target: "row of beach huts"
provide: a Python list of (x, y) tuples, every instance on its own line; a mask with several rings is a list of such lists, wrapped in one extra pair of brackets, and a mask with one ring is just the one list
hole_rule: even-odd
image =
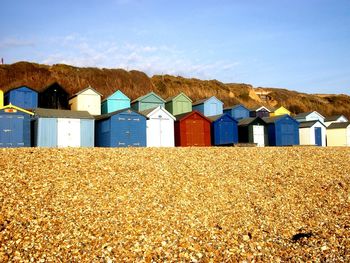
[(250, 110), (242, 104), (224, 108), (223, 102), (214, 96), (194, 102), (183, 93), (165, 100), (153, 92), (147, 94), (132, 101), (119, 90), (103, 100), (102, 95), (90, 86), (71, 96), (58, 83), (54, 83), (39, 93), (27, 86), (15, 87), (4, 94), (0, 89), (0, 147), (134, 147), (210, 146), (235, 145), (282, 146), (302, 145), (325, 146), (350, 146), (350, 122), (344, 115), (325, 117), (316, 111), (298, 114), (292, 117), (290, 112), (284, 106), (274, 109), (262, 106)]

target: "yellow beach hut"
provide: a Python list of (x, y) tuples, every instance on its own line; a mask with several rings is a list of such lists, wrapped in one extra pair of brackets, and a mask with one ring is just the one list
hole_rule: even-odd
[(327, 146), (350, 146), (350, 122), (340, 122), (338, 123), (334, 123), (330, 124), (327, 128)]
[(285, 115), (289, 115), (292, 113), (289, 110), (282, 106), (280, 106), (280, 107), (276, 109), (272, 112), (270, 114), (271, 117), (276, 116)]
[(3, 106), (4, 102), (3, 104), (4, 100), (4, 95), (2, 90), (0, 90), (0, 107), (1, 109), (4, 105)]
[(101, 97), (102, 95), (90, 86), (89, 87), (73, 95), (69, 100), (70, 109), (73, 111), (87, 111), (92, 115), (100, 115), (101, 113)]

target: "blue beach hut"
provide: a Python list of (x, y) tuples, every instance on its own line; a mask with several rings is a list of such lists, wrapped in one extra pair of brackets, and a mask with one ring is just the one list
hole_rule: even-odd
[(241, 104), (237, 104), (239, 105), (233, 105), (235, 106), (225, 108), (223, 111), (228, 114), (232, 117), (237, 120), (245, 119), (250, 117), (250, 110), (243, 105)]
[(299, 122), (294, 119), (288, 115), (281, 115), (279, 116), (263, 118), (267, 125), (268, 137), (268, 142), (269, 146), (284, 146), (299, 145)]
[(212, 96), (212, 97), (194, 102), (192, 105), (192, 109), (193, 111), (196, 110), (200, 112), (205, 116), (213, 116), (223, 114), (223, 102), (218, 99), (214, 96)]
[(238, 142), (238, 122), (232, 117), (228, 114), (221, 114), (223, 115), (219, 115), (208, 117), (212, 122), (211, 125), (212, 141), (212, 145), (230, 145), (234, 144)]
[(130, 99), (123, 93), (119, 90), (117, 90), (117, 91), (102, 101), (101, 106), (101, 114), (105, 114), (109, 113), (123, 109), (130, 108)]
[(32, 112), (27, 111), (23, 109), (10, 104), (0, 108), (0, 147), (31, 147), (31, 130), (30, 123)]
[(130, 146), (135, 147), (146, 147), (146, 120), (147, 118), (143, 115), (130, 108), (128, 108), (102, 115), (96, 117), (96, 123), (95, 138), (96, 146), (101, 147), (126, 147)]
[(12, 89), (5, 93), (4, 99), (5, 105), (10, 104), (15, 105), (18, 107), (25, 109), (33, 109), (38, 107), (38, 92), (26, 86), (21, 86), (16, 88)]

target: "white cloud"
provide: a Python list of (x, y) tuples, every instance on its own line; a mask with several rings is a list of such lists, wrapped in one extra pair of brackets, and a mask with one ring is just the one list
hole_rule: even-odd
[(35, 42), (31, 40), (22, 39), (14, 37), (8, 37), (10, 38), (5, 38), (1, 40), (0, 41), (0, 48), (11, 48), (22, 47), (35, 46)]
[(111, 41), (99, 42), (97, 44), (89, 42), (88, 40), (72, 35), (62, 38), (61, 41), (55, 39), (54, 41), (58, 51), (42, 59), (41, 63), (52, 64), (63, 63), (83, 67), (95, 67), (122, 68), (129, 70), (133, 69), (143, 71), (150, 76), (157, 74), (163, 74), (180, 75), (186, 77), (195, 77), (205, 79), (217, 78), (221, 73), (233, 71), (237, 67), (238, 63), (224, 60), (220, 61), (199, 62), (195, 62), (188, 58), (185, 53), (173, 46), (160, 46), (142, 45), (131, 43), (120, 43)]

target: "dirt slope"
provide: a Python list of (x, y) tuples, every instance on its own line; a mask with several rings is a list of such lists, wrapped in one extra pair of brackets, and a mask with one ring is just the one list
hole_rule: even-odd
[(344, 95), (315, 95), (300, 93), (283, 89), (263, 88), (263, 90), (269, 92), (269, 99), (263, 102), (256, 93), (257, 89), (248, 84), (230, 83), (226, 84), (216, 80), (203, 80), (178, 77), (167, 75), (156, 75), (150, 78), (145, 73), (138, 71), (128, 71), (121, 69), (80, 68), (61, 64), (50, 66), (26, 62), (21, 62), (9, 65), (0, 65), (0, 88), (4, 91), (22, 85), (26, 85), (36, 90), (40, 91), (52, 83), (57, 82), (64, 87), (70, 95), (90, 85), (101, 93), (106, 97), (118, 89), (122, 90), (126, 95), (133, 99), (145, 94), (150, 91), (154, 91), (164, 98), (172, 96), (182, 91), (186, 93), (191, 99), (196, 100), (212, 96), (216, 96), (224, 102), (226, 106), (242, 103), (249, 107), (260, 105), (270, 106), (277, 106), (282, 105), (288, 108), (294, 113), (316, 110), (325, 115), (345, 114), (350, 119), (350, 96)]

